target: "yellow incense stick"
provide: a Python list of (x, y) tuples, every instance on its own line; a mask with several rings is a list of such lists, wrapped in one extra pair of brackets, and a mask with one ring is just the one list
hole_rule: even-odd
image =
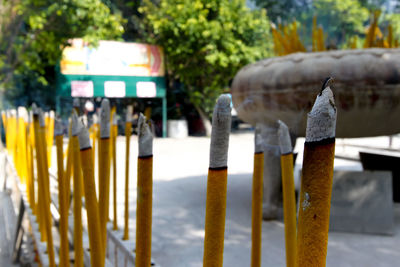
[(29, 186), (28, 184), (29, 200), (30, 205), (33, 214), (36, 214), (36, 207), (35, 192), (35, 188), (34, 167), (34, 162), (33, 143), (32, 139), (34, 138), (33, 135), (33, 126), (30, 115), (29, 117), (28, 115), (28, 122), (27, 149), (27, 156), (28, 176)]
[(126, 143), (126, 147), (125, 168), (125, 201), (124, 222), (124, 231), (123, 240), (128, 240), (129, 238), (129, 168), (130, 146), (130, 142), (132, 123), (132, 106), (128, 106), (127, 110), (126, 119), (125, 129)]
[(66, 184), (64, 175), (63, 152), (63, 130), (62, 123), (60, 119), (55, 119), (55, 138), (56, 142), (57, 162), (58, 189), (59, 193), (60, 224), (59, 230), (60, 232), (60, 260), (59, 267), (66, 267), (70, 266), (69, 261), (69, 253), (68, 230), (68, 211), (66, 189)]
[(212, 121), (212, 129), (210, 149), (210, 165), (208, 173), (206, 205), (205, 232), (204, 247), (203, 266), (207, 267), (211, 266), (222, 267), (223, 263), (224, 234), (225, 224), (226, 202), (227, 180), (227, 158), (229, 142), (229, 135), (231, 124), (231, 110), (230, 106), (231, 100), (228, 95), (221, 95), (218, 99), (214, 111)]
[(102, 257), (105, 257), (107, 230), (106, 226), (108, 219), (109, 202), (110, 180), (110, 105), (108, 99), (103, 99), (101, 104), (100, 119), (100, 131), (99, 154), (100, 155), (99, 162), (99, 166), (100, 170), (99, 175), (99, 205), (100, 227), (101, 234), (102, 240), (102, 248), (103, 250)]
[(146, 267), (151, 265), (151, 240), (152, 218), (152, 186), (153, 178), (152, 174), (153, 166), (153, 151), (152, 147), (153, 137), (149, 126), (145, 121), (143, 114), (140, 114), (138, 125), (138, 139), (139, 153), (138, 160), (137, 183), (137, 195), (136, 228), (136, 253), (135, 266), (140, 267)]
[(72, 172), (73, 158), (72, 154), (73, 154), (72, 144), (71, 139), (72, 141), (72, 120), (70, 120), (68, 131), (68, 137), (69, 141), (67, 147), (67, 152), (66, 169), (64, 175), (64, 177), (66, 185), (66, 197), (67, 205), (68, 209), (69, 209), (71, 197), (71, 185), (71, 176)]
[(41, 196), (41, 203), (38, 204), (41, 206), (41, 214), (43, 219), (42, 223), (45, 227), (45, 240), (47, 240), (47, 249), (49, 257), (49, 266), (55, 266), (54, 253), (53, 241), (52, 237), (51, 224), (50, 201), (50, 197), (48, 185), (48, 170), (46, 169), (47, 161), (45, 149), (45, 137), (44, 139), (45, 132), (45, 128), (43, 114), (39, 108), (39, 110), (34, 106), (34, 119), (35, 139), (37, 158), (37, 166), (39, 173), (39, 193)]
[(82, 123), (81, 123), (79, 134), (80, 155), (83, 174), (84, 179), (86, 207), (88, 224), (89, 237), (91, 261), (91, 266), (96, 266), (103, 267), (105, 263), (105, 259), (101, 256), (103, 252), (101, 235), (100, 230), (100, 221), (98, 203), (96, 195), (96, 190), (94, 178), (93, 152), (91, 150), (89, 133)]
[(118, 127), (117, 123), (116, 112), (114, 112), (113, 116), (111, 132), (112, 132), (112, 146), (111, 144), (112, 149), (112, 153), (113, 171), (113, 229), (116, 230), (118, 229), (117, 218), (117, 160), (116, 143)]
[(298, 240), (297, 246), (299, 266), (325, 266), (326, 262), (331, 194), (332, 184), (335, 140), (336, 116), (336, 109), (332, 91), (326, 85), (331, 80), (327, 80), (324, 84), (322, 91), (318, 96), (311, 111), (308, 115), (304, 152), (302, 176), (300, 196), (300, 202), (298, 228)]
[(50, 111), (49, 114), (48, 120), (47, 135), (46, 144), (47, 142), (47, 151), (48, 165), (50, 168), (51, 164), (52, 152), (54, 133), (54, 111)]
[(252, 195), (252, 236), (251, 259), (251, 267), (261, 267), (261, 254), (262, 232), (262, 208), (263, 186), (263, 178), (264, 156), (262, 145), (262, 139), (259, 126), (257, 126), (255, 132), (255, 146), (253, 174)]
[(278, 121), (279, 125), (278, 135), (281, 154), (282, 185), (283, 191), (284, 220), (285, 230), (286, 259), (286, 267), (297, 267), (297, 251), (296, 244), (297, 246), (296, 213), (296, 207), (295, 194), (293, 170), (293, 157), (291, 141), (289, 131), (287, 126), (282, 121)]
[(82, 217), (81, 213), (82, 207), (82, 187), (81, 189), (82, 181), (81, 183), (82, 175), (80, 163), (80, 157), (78, 137), (79, 130), (78, 123), (78, 118), (75, 110), (73, 110), (72, 117), (72, 134), (71, 145), (73, 160), (73, 188), (74, 210), (74, 245), (75, 259), (74, 266), (83, 266), (83, 251), (82, 228)]

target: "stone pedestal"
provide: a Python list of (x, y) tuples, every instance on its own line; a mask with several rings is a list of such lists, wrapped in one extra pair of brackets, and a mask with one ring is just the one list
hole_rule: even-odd
[(394, 234), (394, 221), (392, 191), (392, 177), (391, 172), (385, 171), (334, 171), (330, 217), (330, 231), (339, 231), (360, 233), (381, 234), (390, 235)]

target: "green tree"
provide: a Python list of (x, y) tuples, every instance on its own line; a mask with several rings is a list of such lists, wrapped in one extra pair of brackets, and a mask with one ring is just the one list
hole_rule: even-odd
[(318, 25), (323, 27), (324, 33), (326, 38), (325, 43), (331, 47), (335, 48), (339, 47), (346, 42), (347, 38), (357, 35), (361, 36), (365, 34), (365, 27), (368, 23), (369, 19), (369, 14), (368, 9), (362, 6), (358, 0), (313, 0), (311, 8), (299, 16), (299, 20), (303, 26), (301, 32), (307, 45), (310, 46), (311, 42), (310, 36), (311, 38), (312, 20), (314, 16), (316, 16)]
[(191, 102), (199, 112), (203, 119), (210, 117), (217, 95), (228, 91), (229, 82), (240, 68), (249, 63), (255, 61), (268, 55), (271, 47), (271, 41), (269, 33), (269, 23), (265, 11), (261, 10), (253, 11), (247, 8), (244, 0), (165, 0), (155, 3), (149, 0), (145, 0), (139, 10), (143, 15), (143, 28), (147, 42), (157, 44), (163, 47), (166, 55), (166, 60), (169, 77), (183, 83)]
[(31, 82), (39, 82), (43, 85), (47, 85), (54, 71), (49, 71), (49, 68), (54, 68), (62, 56), (62, 48), (68, 45), (68, 39), (82, 37), (94, 45), (98, 39), (112, 39), (119, 38), (124, 30), (121, 25), (122, 19), (119, 14), (111, 14), (109, 8), (99, 0), (58, 0), (54, 1), (44, 0), (17, 0), (15, 1), (2, 1), (0, 7), (0, 96), (3, 96), (6, 90), (19, 87), (20, 92), (7, 92), (8, 95), (15, 96), (21, 95), (27, 82), (25, 76), (36, 80)]
[(266, 9), (268, 16), (273, 22), (278, 24), (291, 22), (300, 14), (310, 8), (312, 0), (255, 0), (255, 2), (258, 7)]

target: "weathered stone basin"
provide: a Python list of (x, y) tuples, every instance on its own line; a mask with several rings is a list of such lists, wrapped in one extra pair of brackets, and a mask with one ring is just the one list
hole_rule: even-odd
[(338, 111), (337, 127), (336, 132), (337, 137), (361, 137), (396, 134), (400, 132), (400, 49), (388, 49), (372, 48), (374, 49), (344, 50), (310, 53), (297, 53), (286, 56), (266, 59), (244, 67), (238, 72), (233, 81), (231, 91), (234, 105), (240, 118), (245, 121), (252, 124), (258, 123), (273, 124), (279, 119), (285, 122), (289, 127), (292, 134), (299, 136), (305, 136), (306, 114), (310, 110), (325, 77), (331, 76), (335, 79), (331, 87), (335, 95), (335, 100)]
[(277, 133), (277, 119), (283, 120), (287, 125), (293, 137), (305, 135), (307, 113), (311, 110), (312, 106), (325, 78), (331, 76), (335, 79), (331, 87), (334, 93), (337, 110), (336, 137), (363, 137), (395, 134), (400, 132), (400, 49), (375, 49), (347, 50), (307, 53), (297, 53), (286, 56), (266, 59), (247, 66), (240, 70), (233, 80), (231, 91), (234, 105), (239, 117), (243, 120), (254, 125), (259, 123), (264, 125), (264, 181), (263, 214), (264, 219), (273, 219), (277, 217), (280, 204), (280, 154)]

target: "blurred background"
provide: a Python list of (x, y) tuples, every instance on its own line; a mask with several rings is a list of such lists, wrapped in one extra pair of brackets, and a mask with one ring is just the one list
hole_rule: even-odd
[[(155, 1), (71, 0), (45, 1), (27, 0), (1, 1), (0, 38), (0, 110), (20, 106), (30, 106), (34, 101), (46, 110), (56, 109), (58, 113), (67, 117), (72, 107), (72, 96), (82, 99), (80, 105), (89, 114), (97, 110), (102, 97), (110, 97), (119, 114), (123, 114), (126, 104), (134, 104), (134, 113), (145, 112), (154, 122), (157, 136), (167, 136), (167, 120), (184, 120), (189, 135), (205, 135), (209, 129), (207, 125), (216, 98), (219, 94), (229, 92), (230, 83), (239, 69), (260, 59), (298, 52), (371, 47), (397, 47), (400, 30), (400, 1), (396, 0), (269, 0), (246, 1), (242, 0), (159, 0)], [(364, 46), (372, 28), (374, 41)], [(235, 118), (233, 127), (240, 127), (240, 121)], [(295, 44), (288, 48), (287, 43)]]

